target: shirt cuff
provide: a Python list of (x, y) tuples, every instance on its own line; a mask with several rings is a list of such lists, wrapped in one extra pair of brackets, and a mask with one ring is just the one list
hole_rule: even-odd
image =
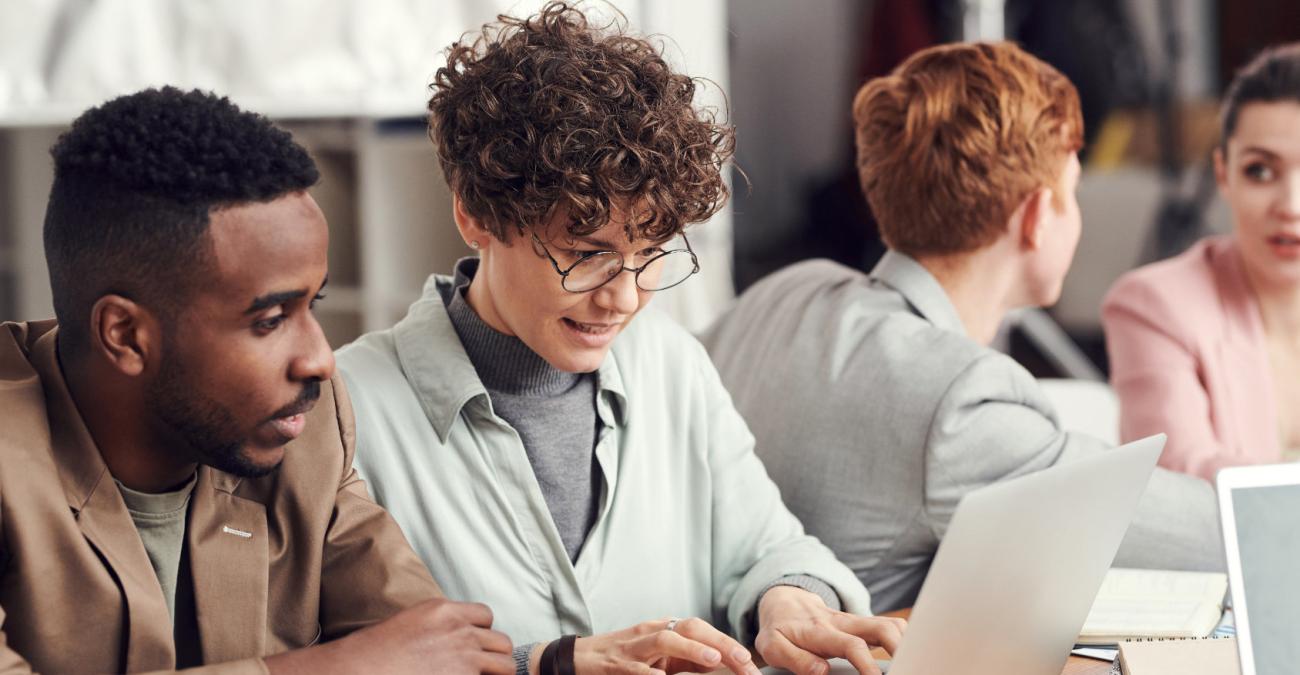
[(516, 675), (528, 675), (529, 671), (529, 659), (532, 651), (539, 643), (535, 642), (524, 645), (515, 646), (513, 650), (513, 656), (516, 668)]
[(760, 627), (758, 623), (758, 608), (764, 595), (773, 588), (780, 586), (793, 586), (810, 592), (821, 598), (830, 609), (838, 611), (842, 609), (842, 603), (837, 593), (828, 583), (814, 576), (802, 574), (793, 574), (781, 577), (770, 583), (758, 594), (758, 599), (750, 611), (748, 621), (749, 635), (757, 637)]

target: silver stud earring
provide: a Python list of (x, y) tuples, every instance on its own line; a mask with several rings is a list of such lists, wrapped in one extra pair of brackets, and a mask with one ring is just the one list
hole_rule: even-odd
[(475, 250), (479, 250), (481, 246), (479, 242), (473, 240), (469, 242), (470, 249), (471, 248)]

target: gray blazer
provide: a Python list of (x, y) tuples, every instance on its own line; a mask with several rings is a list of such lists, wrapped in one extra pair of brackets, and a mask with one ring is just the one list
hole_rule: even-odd
[[(943, 288), (925, 268), (906, 255), (890, 251), (869, 276), (829, 261), (802, 262), (766, 278), (743, 295), (736, 306), (702, 338), (737, 406), (757, 438), (757, 451), (793, 513), (846, 563), (869, 588), (876, 613), (912, 605), (960, 497), (973, 489), (1108, 449), (1097, 439), (1061, 430), (1052, 407), (1032, 376), (1010, 357), (970, 340)], [(1223, 570), (1214, 489), (1204, 480), (1157, 469), (1116, 559), (1116, 566), (1201, 570)], [(1061, 523), (1061, 536), (1069, 536), (1070, 523)]]

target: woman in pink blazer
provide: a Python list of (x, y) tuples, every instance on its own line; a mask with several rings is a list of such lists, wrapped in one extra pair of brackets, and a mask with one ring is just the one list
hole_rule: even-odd
[(1214, 157), (1219, 189), (1233, 210), (1233, 234), (1205, 239), (1177, 257), (1140, 268), (1122, 277), (1109, 292), (1101, 309), (1111, 363), (1111, 378), (1121, 403), (1121, 434), (1125, 441), (1163, 431), (1170, 437), (1160, 464), (1212, 480), (1218, 469), (1230, 465), (1268, 463), (1300, 458), (1300, 43), (1265, 51), (1235, 77), (1222, 108), (1222, 142)]

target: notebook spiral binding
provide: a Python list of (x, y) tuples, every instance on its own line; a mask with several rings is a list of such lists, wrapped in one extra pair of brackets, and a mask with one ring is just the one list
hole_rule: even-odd
[(1212, 634), (1212, 635), (1200, 637), (1162, 637), (1140, 638), (1133, 638), (1124, 640), (1121, 642), (1154, 642), (1177, 641), (1200, 640), (1213, 640), (1226, 639), (1234, 636), (1230, 635), (1224, 635)]
[[(1135, 638), (1122, 641), (1124, 642), (1156, 642), (1177, 641), (1216, 640), (1232, 638), (1234, 634), (1222, 634), (1216, 633), (1208, 636), (1198, 637), (1167, 637), (1145, 638)], [(1118, 656), (1113, 662), (1110, 670), (1107, 675), (1124, 675)]]

